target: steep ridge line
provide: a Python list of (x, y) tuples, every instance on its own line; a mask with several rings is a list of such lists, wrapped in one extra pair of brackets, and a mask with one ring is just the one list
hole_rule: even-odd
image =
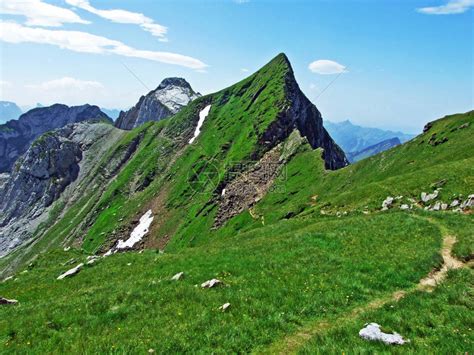
[[(321, 332), (339, 327), (342, 323), (351, 320), (365, 312), (383, 307), (386, 304), (390, 302), (397, 302), (406, 296), (417, 291), (432, 292), (445, 278), (449, 270), (465, 267), (472, 267), (474, 262), (463, 262), (453, 257), (451, 253), (453, 247), (456, 242), (456, 238), (449, 234), (445, 234), (443, 238), (441, 253), (443, 260), (441, 267), (433, 270), (414, 287), (404, 290), (398, 290), (385, 297), (378, 298), (363, 306), (356, 307), (347, 314), (339, 317), (335, 317), (325, 320), (321, 320), (303, 327), (303, 329), (272, 344), (262, 352), (267, 353), (275, 353), (282, 354), (297, 353), (300, 348), (308, 341)], [(420, 217), (422, 219), (434, 224), (444, 233), (447, 229), (432, 219)]]

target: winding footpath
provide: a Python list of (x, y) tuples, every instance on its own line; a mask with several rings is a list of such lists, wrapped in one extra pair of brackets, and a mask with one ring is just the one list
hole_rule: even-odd
[(352, 320), (356, 317), (368, 311), (380, 308), (390, 302), (398, 301), (407, 295), (417, 291), (432, 292), (445, 278), (449, 270), (472, 266), (474, 261), (464, 263), (452, 256), (451, 252), (453, 247), (456, 242), (456, 238), (450, 234), (446, 234), (447, 230), (436, 221), (429, 219), (428, 222), (435, 224), (440, 230), (444, 234), (441, 252), (443, 263), (440, 268), (434, 269), (413, 288), (406, 290), (398, 290), (387, 296), (373, 300), (367, 304), (353, 309), (349, 312), (342, 316), (325, 320), (321, 320), (307, 324), (295, 333), (277, 341), (264, 350), (263, 353), (280, 354), (295, 354), (307, 342), (319, 334), (341, 326), (344, 322)]

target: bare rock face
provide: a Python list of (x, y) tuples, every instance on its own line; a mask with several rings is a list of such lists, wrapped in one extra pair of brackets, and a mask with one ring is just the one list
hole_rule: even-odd
[(300, 89), (297, 83), (292, 69), (287, 57), (280, 53), (289, 69), (285, 79), (285, 88), (288, 104), (279, 114), (279, 118), (270, 126), (261, 139), (260, 144), (270, 147), (274, 146), (288, 137), (295, 128), (304, 136), (313, 148), (324, 148), (323, 158), (325, 161), (325, 168), (333, 170), (338, 169), (348, 165), (349, 163), (342, 149), (337, 145), (323, 126), (323, 122), (322, 115), (316, 107), (304, 94)]
[(148, 121), (158, 121), (175, 114), (178, 112), (191, 101), (201, 96), (199, 93), (195, 93), (188, 82), (182, 78), (165, 78), (157, 88), (146, 95), (141, 97), (138, 103), (132, 108), (126, 112), (121, 112), (115, 124), (118, 129), (130, 130), (139, 126)]
[(86, 105), (69, 107), (61, 104), (56, 104), (51, 106), (38, 108), (33, 109), (20, 116), (19, 120), (12, 120), (0, 126), (0, 173), (10, 172), (15, 162), (19, 156), (24, 154), (32, 142), (43, 133), (59, 128), (63, 127), (67, 124), (89, 120), (106, 120), (111, 122), (110, 118), (105, 114), (96, 106)]
[(115, 128), (111, 124), (99, 123), (90, 123), (82, 122), (68, 125), (58, 130), (46, 133), (33, 142), (27, 152), (17, 161), (11, 175), (7, 177), (0, 185), (0, 257), (29, 238), (35, 223), (43, 213), (54, 201), (58, 199), (67, 186), (77, 179), (80, 169), (80, 163), (83, 158), (83, 152), (87, 150), (89, 146)]

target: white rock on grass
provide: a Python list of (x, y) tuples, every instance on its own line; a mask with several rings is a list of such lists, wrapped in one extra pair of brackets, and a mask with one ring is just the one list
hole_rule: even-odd
[(421, 193), (421, 200), (424, 202), (429, 202), (429, 201), (437, 198), (439, 193), (438, 189), (437, 191), (436, 189), (432, 194), (428, 194), (424, 192)]
[(103, 256), (103, 257), (107, 257), (115, 253), (116, 251), (115, 252), (113, 248), (109, 249)]
[(390, 334), (382, 332), (379, 325), (376, 323), (369, 323), (371, 324), (366, 324), (364, 328), (359, 331), (359, 336), (366, 340), (373, 341), (381, 341), (386, 344), (393, 345), (403, 345), (410, 340), (404, 340), (400, 334), (396, 333)]
[(217, 279), (211, 279), (201, 284), (201, 287), (204, 288), (212, 288), (219, 285), (222, 285), (222, 281), (221, 281)]
[(13, 299), (9, 299), (1, 297), (0, 298), (0, 305), (14, 305), (18, 304), (18, 301)]
[(231, 304), (230, 303), (226, 303), (219, 307), (219, 311), (220, 309), (223, 313), (224, 312), (229, 308), (230, 308)]
[(450, 207), (453, 207), (451, 208), (458, 206), (460, 204), (459, 200), (455, 199), (455, 201), (454, 199), (450, 205)]
[(448, 207), (449, 206), (445, 203), (441, 203), (441, 210), (446, 210)]
[(388, 210), (388, 208), (390, 208), (394, 200), (394, 198), (390, 196), (388, 196), (382, 203), (382, 210)]
[(400, 209), (405, 210), (406, 210), (410, 209), (410, 206), (406, 204), (402, 204), (400, 207)]
[(95, 255), (91, 255), (93, 256), (88, 256), (86, 260), (87, 260), (86, 264), (88, 265), (92, 265), (93, 264), (98, 260), (100, 259), (100, 257)]
[(436, 202), (434, 206), (433, 207), (433, 211), (439, 211), (441, 207), (441, 203), (440, 202)]
[(180, 272), (176, 274), (170, 279), (173, 281), (178, 281), (182, 279), (183, 277), (184, 279), (184, 272)]
[(474, 206), (474, 194), (472, 194), (468, 196), (468, 199), (463, 202), (460, 207), (463, 209)]
[(4, 278), (2, 282), (6, 282), (13, 279), (15, 277), (13, 276), (8, 276), (10, 277), (6, 277), (5, 280)]
[(128, 249), (132, 248), (136, 244), (142, 240), (145, 235), (149, 232), (149, 228), (154, 218), (151, 210), (149, 210), (140, 218), (139, 223), (134, 229), (131, 234), (129, 239), (127, 241), (119, 240), (116, 247), (117, 250)]
[(59, 278), (56, 279), (60, 280), (64, 279), (64, 278), (72, 276), (76, 274), (81, 270), (84, 265), (82, 262), (81, 264), (80, 264), (64, 273), (57, 277)]

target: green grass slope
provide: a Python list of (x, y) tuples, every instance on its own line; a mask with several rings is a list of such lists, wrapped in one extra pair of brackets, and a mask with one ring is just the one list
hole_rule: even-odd
[[(177, 254), (160, 254), (152, 251), (116, 255), (101, 260), (70, 279), (56, 280), (57, 276), (74, 265), (62, 265), (72, 257), (77, 264), (86, 257), (76, 252), (55, 252), (42, 256), (25, 272), (19, 273), (16, 278), (0, 284), (0, 295), (20, 300), (18, 306), (0, 308), (0, 346), (3, 352), (102, 352), (144, 352), (151, 348), (161, 352), (246, 352), (258, 347), (265, 347), (284, 334), (295, 330), (307, 321), (343, 314), (353, 308), (399, 289), (412, 287), (439, 262), (440, 234), (436, 227), (422, 220), (399, 213), (341, 219), (331, 218), (309, 225), (303, 221), (293, 223), (289, 229), (284, 223), (270, 233), (255, 234), (249, 233), (201, 247), (189, 248)], [(214, 277), (221, 279), (227, 286), (202, 290), (199, 284)], [(176, 282), (169, 279), (180, 270), (185, 272), (184, 280)], [(232, 303), (229, 312), (223, 313), (217, 309), (226, 302)], [(394, 232), (392, 225), (400, 226)]]
[[(58, 217), (56, 223), (42, 231), (37, 240), (49, 246), (31, 263), (24, 262), (13, 278), (0, 284), (0, 296), (17, 299), (19, 306), (0, 306), (0, 353), (139, 353), (153, 349), (157, 352), (214, 352), (218, 353), (284, 350), (285, 339), (318, 322), (334, 322), (344, 319), (337, 334), (332, 328), (295, 350), (316, 352), (320, 343), (329, 351), (335, 351), (338, 334), (347, 334), (347, 342), (341, 342), (341, 348), (358, 352), (387, 350), (377, 344), (371, 345), (354, 338), (354, 332), (366, 318), (405, 333), (413, 340), (412, 350), (425, 350), (424, 344), (439, 344), (443, 338), (428, 332), (429, 325), (465, 335), (469, 326), (461, 313), (470, 307), (464, 293), (441, 289), (430, 295), (412, 292), (400, 304), (400, 314), (385, 308), (376, 309), (347, 322), (347, 315), (395, 292), (414, 290), (420, 280), (443, 263), (440, 254), (443, 237), (449, 234), (457, 238), (453, 252), (458, 259), (471, 260), (473, 253), (473, 214), (465, 213), (424, 211), (419, 203), (420, 193), (440, 189), (439, 201), (451, 202), (453, 198), (465, 198), (474, 191), (474, 169), (473, 112), (449, 116), (432, 123), (426, 132), (407, 143), (337, 171), (325, 170), (321, 149), (313, 150), (303, 139), (284, 166), (272, 189), (250, 209), (236, 215), (219, 228), (212, 228), (218, 205), (216, 194), (228, 168), (236, 162), (259, 159), (266, 151), (258, 140), (286, 104), (284, 78), (290, 68), (284, 56), (279, 56), (257, 73), (225, 90), (196, 100), (172, 118), (143, 126), (126, 134), (102, 158), (106, 167), (133, 146), (133, 152), (116, 171), (95, 171), (83, 183), (91, 186)], [(150, 207), (155, 215), (144, 253), (128, 252), (101, 259), (72, 278), (59, 281), (56, 276), (85, 260), (87, 255), (106, 250), (117, 238), (129, 235), (135, 219)], [(424, 315), (417, 318), (413, 329), (401, 313), (414, 314), (417, 303), (424, 310), (431, 305), (444, 305), (442, 313), (431, 321)], [(469, 350), (465, 336), (447, 336), (443, 350), (454, 353)], [(211, 111), (195, 144), (188, 145), (201, 109), (211, 103)], [(463, 269), (448, 278), (457, 290), (469, 286), (472, 270)], [(380, 212), (382, 200), (389, 196), (404, 196), (388, 211)], [(226, 286), (203, 290), (199, 284), (214, 277), (221, 279)], [(413, 199), (413, 209), (401, 211), (399, 205)], [(182, 270), (186, 277), (178, 283), (169, 279)], [(75, 246), (68, 253), (61, 250), (65, 241)], [(226, 302), (232, 303), (227, 313), (217, 309)]]

